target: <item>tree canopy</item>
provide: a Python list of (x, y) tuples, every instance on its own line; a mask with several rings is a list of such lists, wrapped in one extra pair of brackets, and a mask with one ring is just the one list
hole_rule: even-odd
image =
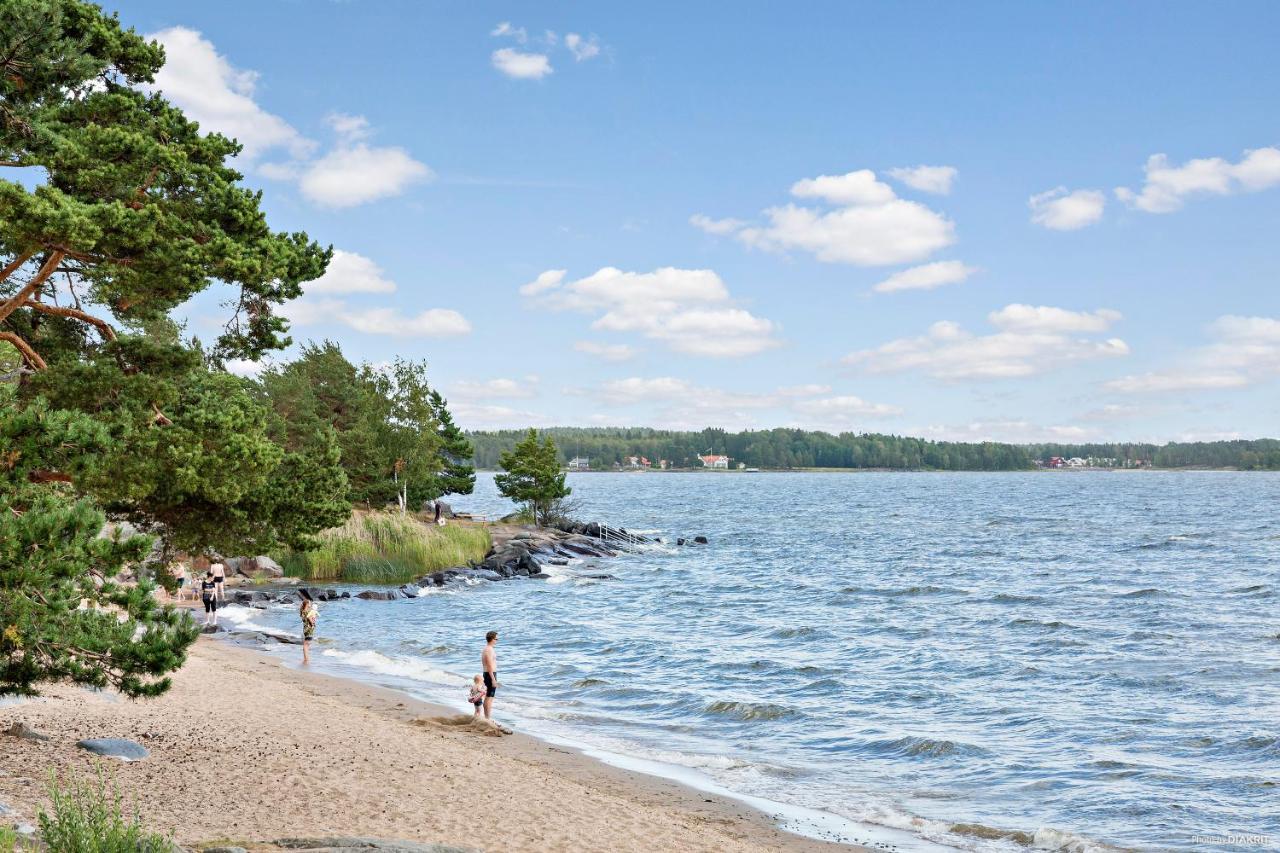
[[(159, 537), (162, 557), (175, 548), (259, 552), (277, 544), (304, 544), (310, 534), (341, 521), (349, 510), (336, 441), (330, 432), (308, 436), (305, 450), (275, 441), (291, 429), (255, 396), (253, 385), (220, 369), (224, 358), (255, 358), (289, 343), (276, 306), (300, 294), (302, 283), (323, 273), (332, 252), (302, 234), (272, 232), (260, 207), (260, 194), (243, 186), (228, 160), (241, 150), (235, 141), (203, 132), (161, 96), (141, 91), (164, 61), (163, 50), (81, 0), (0, 0), (0, 166), (9, 171), (0, 182), (0, 328), (6, 389), (0, 414), (0, 484), (6, 512), (0, 556), (0, 691), (31, 692), (41, 680), (68, 679), (142, 695), (162, 691), (195, 635), (171, 610), (153, 604), (145, 570), (137, 586), (118, 583), (119, 569), (147, 553), (149, 538), (99, 539), (105, 520), (126, 521)], [(169, 312), (211, 287), (229, 290), (233, 309), (211, 350), (185, 338)]]
[(530, 427), (523, 439), (511, 450), (502, 454), (498, 462), (503, 472), (495, 475), (495, 484), (502, 495), (527, 507), (536, 523), (546, 523), (555, 502), (568, 496), (572, 491), (566, 484), (566, 475), (562, 472), (554, 440), (549, 435), (539, 440), (538, 431)]

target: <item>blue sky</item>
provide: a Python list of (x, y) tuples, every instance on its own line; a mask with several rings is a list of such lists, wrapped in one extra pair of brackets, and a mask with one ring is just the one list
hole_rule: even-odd
[[(464, 426), (637, 425), (684, 428), (798, 426), (976, 440), (1196, 439), (1280, 434), (1280, 239), (1280, 66), (1273, 60), (1280, 10), (1275, 4), (779, 4), (470, 4), (261, 0), (218, 4), (121, 2), (122, 21), (165, 42), (170, 61), (157, 84), (196, 120), (247, 143), (241, 166), (279, 229), (302, 229), (341, 252), (329, 275), (290, 308), (296, 340), (335, 338), (354, 359), (425, 358)], [(212, 337), (217, 297), (207, 297), (187, 311), (192, 333)]]

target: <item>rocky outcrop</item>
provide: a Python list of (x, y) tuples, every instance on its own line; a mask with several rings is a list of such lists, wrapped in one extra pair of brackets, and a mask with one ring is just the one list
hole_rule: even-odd
[(98, 755), (116, 758), (126, 761), (132, 761), (141, 760), (149, 757), (149, 750), (134, 741), (120, 738), (98, 738), (79, 740), (76, 745), (81, 748)]

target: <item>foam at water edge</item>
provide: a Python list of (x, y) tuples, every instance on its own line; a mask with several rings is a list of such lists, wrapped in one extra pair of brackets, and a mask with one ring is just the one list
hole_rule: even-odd
[(378, 674), (388, 675), (431, 684), (453, 686), (464, 685), (470, 681), (461, 676), (431, 666), (421, 661), (408, 657), (392, 658), (372, 650), (362, 650), (350, 652), (334, 649), (326, 649), (322, 652), (323, 656), (336, 659), (344, 664)]
[(268, 633), (285, 633), (252, 620), (257, 615), (254, 609), (236, 605), (228, 605), (219, 609), (218, 616), (220, 622), (225, 621), (230, 622), (236, 630), (253, 631)]

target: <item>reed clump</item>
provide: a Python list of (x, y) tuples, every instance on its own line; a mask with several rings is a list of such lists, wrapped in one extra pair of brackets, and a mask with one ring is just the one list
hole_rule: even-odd
[(457, 523), (440, 526), (424, 523), (409, 515), (392, 512), (356, 512), (342, 526), (323, 531), (317, 536), (318, 544), (313, 550), (287, 553), (277, 557), (287, 576), (307, 579), (389, 584), (402, 583), (432, 572), (483, 560), (491, 544), (487, 530), (477, 525)]

